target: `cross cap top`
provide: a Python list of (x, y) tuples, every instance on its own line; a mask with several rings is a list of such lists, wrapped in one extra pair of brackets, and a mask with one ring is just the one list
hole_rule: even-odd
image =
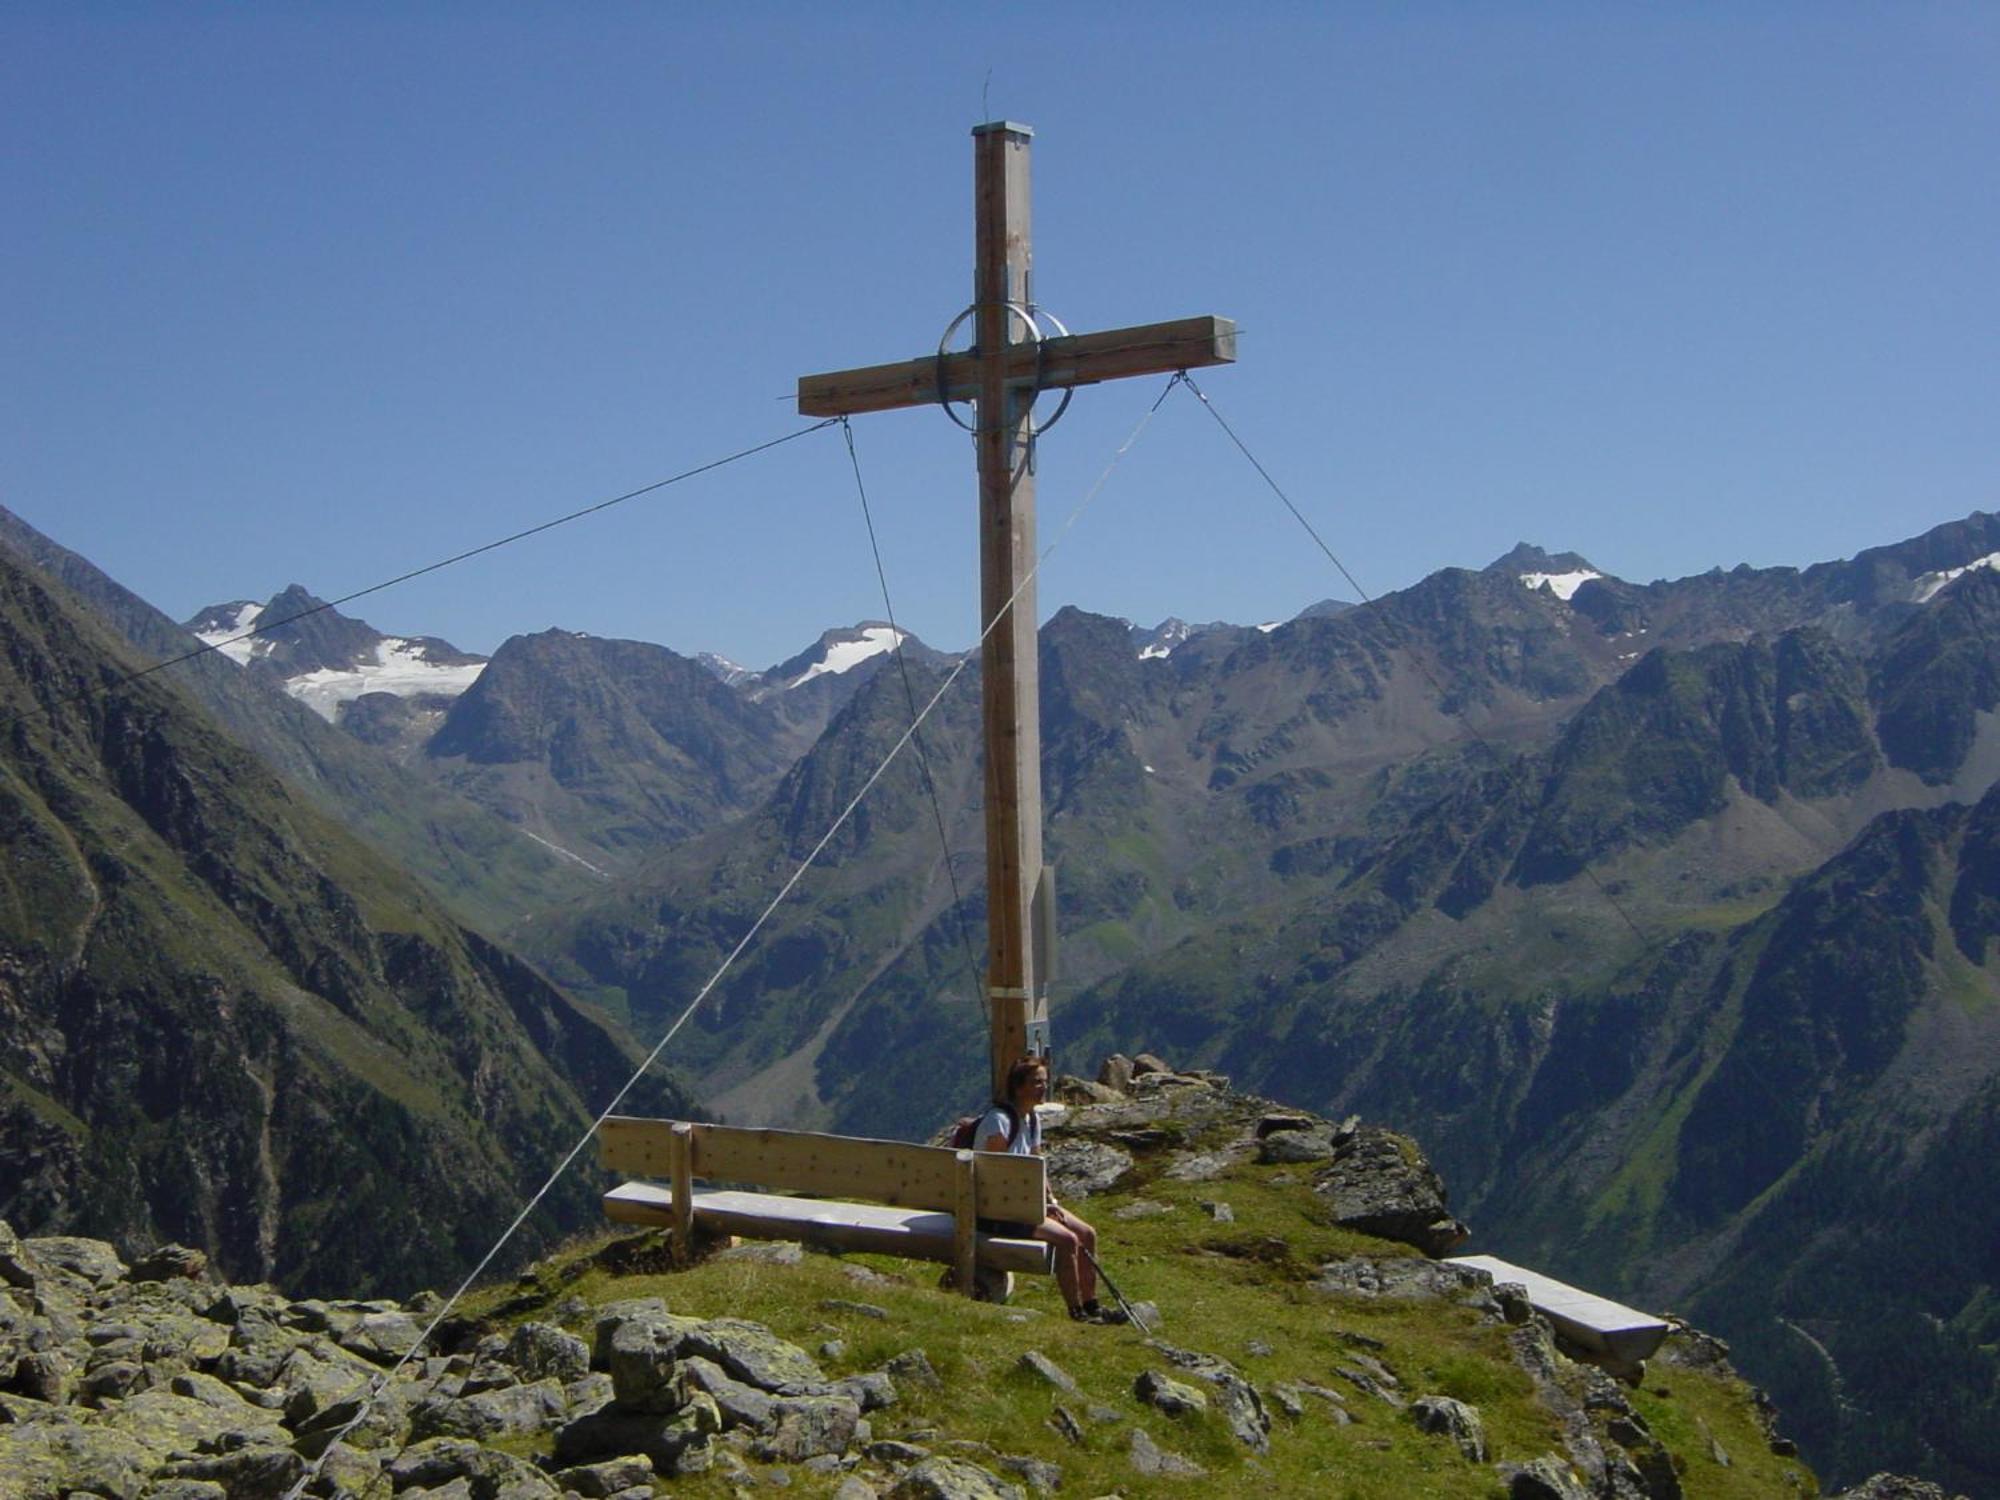
[(972, 127), (971, 133), (976, 136), (998, 133), (1012, 134), (1025, 138), (1032, 138), (1034, 134), (1033, 127), (1021, 123), (1004, 120), (983, 123)]

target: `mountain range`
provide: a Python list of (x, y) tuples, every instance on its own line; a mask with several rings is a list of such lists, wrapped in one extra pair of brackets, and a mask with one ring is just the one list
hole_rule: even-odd
[[(1358, 608), (1329, 601), (1277, 625), (1153, 628), (1065, 608), (1041, 634), (1047, 843), (1059, 874), (1058, 1059), (1154, 1047), (1332, 1117), (1358, 1109), (1418, 1136), (1448, 1175), (1484, 1247), (1641, 1302), (1680, 1309), (1736, 1341), (1740, 1363), (1772, 1387), (1824, 1474), (1893, 1463), (1978, 1489), (1995, 1483), (1992, 1211), (1962, 1185), (1993, 1139), (1996, 990), (1988, 940), (2000, 897), (1996, 807), (2000, 518), (1977, 514), (1847, 560), (1635, 584), (1525, 544), (1482, 570), (1449, 569)], [(958, 661), (867, 621), (766, 672), (558, 630), (509, 640), (484, 664), (437, 641), (386, 637), (322, 608), (299, 639), (172, 669), (226, 733), (373, 846), (342, 857), (402, 863), (437, 892), (438, 952), (476, 943), (565, 996), (647, 1037), (686, 1007)], [(674, 1044), (699, 1103), (732, 1118), (922, 1136), (977, 1095), (984, 1062), (977, 663), (969, 663), (932, 716)], [(11, 522), (0, 538), (55, 580), (153, 659), (190, 643), (85, 565)], [(318, 604), (292, 589), (263, 605), (222, 605), (190, 623), (213, 636)], [(493, 857), (426, 856), (446, 827)], [(68, 910), (38, 887), (22, 910)]]
[[(636, 1053), (618, 1029), (577, 1006), (516, 957), (456, 920), (413, 879), (319, 812), (159, 674), (152, 675), (65, 587), (0, 550), (0, 813), (8, 856), (0, 891), (0, 1218), (46, 1231), (200, 1245), (233, 1275), (344, 1294), (442, 1280), (511, 1220), (539, 1164), (556, 1158), (635, 1069)], [(561, 1182), (515, 1253), (549, 1243), (595, 1210), (587, 1185)], [(640, 1097), (672, 1105), (679, 1097), (654, 1084)]]

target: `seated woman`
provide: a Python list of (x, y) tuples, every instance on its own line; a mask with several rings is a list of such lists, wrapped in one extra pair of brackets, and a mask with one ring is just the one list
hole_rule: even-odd
[[(1122, 1310), (1102, 1308), (1096, 1297), (1095, 1228), (1057, 1202), (1052, 1193), (1048, 1196), (1043, 1221), (1031, 1229), (1032, 1235), (1052, 1245), (1056, 1279), (1073, 1320), (1106, 1323), (1126, 1321)], [(1048, 1073), (1044, 1059), (1026, 1055), (1012, 1064), (1007, 1074), (1004, 1101), (997, 1101), (981, 1119), (973, 1136), (979, 1150), (1020, 1155), (1041, 1155), (1041, 1130), (1036, 1108), (1047, 1097)]]

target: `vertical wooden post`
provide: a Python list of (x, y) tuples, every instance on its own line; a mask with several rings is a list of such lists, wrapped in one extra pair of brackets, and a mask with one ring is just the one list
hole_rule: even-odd
[(954, 1245), (954, 1270), (957, 1289), (967, 1297), (976, 1296), (976, 1158), (973, 1150), (961, 1149), (956, 1152), (956, 1179)]
[(672, 1193), (673, 1237), (676, 1264), (685, 1266), (692, 1261), (694, 1216), (693, 1199), (693, 1144), (694, 1126), (688, 1122), (675, 1122), (669, 1138), (669, 1168)]
[(984, 778), (989, 917), (989, 992), (992, 1084), (999, 1098), (1008, 1066), (1045, 1032), (1047, 998), (1035, 972), (1031, 906), (1042, 862), (1036, 591), (1030, 575), (1035, 564), (1036, 535), (1030, 416), (1035, 389), (1009, 380), (1005, 348), (1032, 333), (1015, 309), (1032, 303), (1032, 265), (1029, 199), (1029, 127), (1002, 121), (975, 126), (976, 249), (974, 302), (981, 373), (976, 439), (980, 485), (981, 624), (999, 618), (982, 648), (983, 707), (986, 733)]

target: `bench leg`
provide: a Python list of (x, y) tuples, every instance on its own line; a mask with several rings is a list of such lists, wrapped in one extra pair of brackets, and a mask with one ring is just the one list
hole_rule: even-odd
[(971, 1297), (976, 1295), (976, 1157), (970, 1149), (956, 1152), (956, 1183), (954, 1261), (956, 1285), (962, 1294)]
[(676, 1262), (683, 1267), (692, 1263), (694, 1218), (693, 1189), (693, 1125), (687, 1122), (676, 1122), (669, 1139), (669, 1162), (672, 1192), (673, 1240)]

